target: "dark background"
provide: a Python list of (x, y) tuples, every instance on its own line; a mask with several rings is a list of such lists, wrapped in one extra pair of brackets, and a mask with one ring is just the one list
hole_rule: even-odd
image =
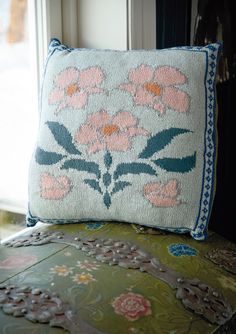
[[(236, 242), (236, 235), (234, 226), (235, 222), (233, 206), (236, 197), (235, 178), (235, 163), (233, 159), (236, 152), (234, 145), (233, 134), (233, 112), (236, 113), (236, 90), (235, 67), (230, 66), (229, 78), (223, 82), (217, 82), (218, 121), (217, 123), (218, 137), (218, 154), (216, 178), (216, 192), (209, 224), (209, 228), (230, 240)], [(191, 10), (193, 4), (191, 0), (156, 0), (157, 22), (157, 49), (185, 45), (191, 45)], [(233, 0), (198, 0), (192, 0), (198, 3), (198, 8), (208, 9), (208, 11), (201, 13), (205, 19), (201, 27), (202, 36), (206, 33), (213, 43), (214, 41), (214, 30), (220, 19), (223, 32), (223, 51), (230, 60), (232, 65), (236, 60), (233, 32), (235, 27), (236, 17), (234, 19)], [(204, 45), (204, 39), (198, 43), (198, 45)], [(228, 16), (222, 17), (225, 12)], [(195, 22), (195, 17), (192, 18)]]

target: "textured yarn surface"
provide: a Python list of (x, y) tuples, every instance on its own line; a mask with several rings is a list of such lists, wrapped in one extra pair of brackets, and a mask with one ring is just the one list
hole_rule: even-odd
[(204, 47), (183, 47), (159, 50), (116, 51), (108, 50), (69, 49), (54, 38), (50, 45), (41, 94), (41, 112), (39, 132), (36, 148), (30, 165), (28, 225), (33, 225), (38, 221), (57, 223), (77, 222), (86, 220), (103, 221), (120, 221), (146, 225), (181, 233), (190, 232), (195, 239), (201, 240), (205, 239), (214, 194), (215, 150), (215, 81), (219, 44), (211, 44)]

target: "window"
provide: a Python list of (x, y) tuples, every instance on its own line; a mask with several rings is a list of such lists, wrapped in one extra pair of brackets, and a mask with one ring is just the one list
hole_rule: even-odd
[(6, 209), (14, 209), (17, 211), (24, 211), (26, 207), (27, 195), (27, 180), (28, 166), (37, 128), (37, 94), (35, 62), (36, 55), (34, 52), (33, 38), (30, 34), (33, 30), (34, 18), (30, 17), (30, 12), (27, 0), (2, 0), (0, 3), (0, 10), (1, 14), (0, 21), (0, 111), (0, 150), (1, 154), (0, 175), (0, 207)]

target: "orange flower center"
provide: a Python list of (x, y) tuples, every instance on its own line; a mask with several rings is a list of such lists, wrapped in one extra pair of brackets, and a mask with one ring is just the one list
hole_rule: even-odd
[(70, 96), (71, 96), (76, 93), (79, 89), (77, 84), (72, 84), (68, 86), (66, 90), (66, 94)]
[(85, 274), (81, 274), (80, 276), (79, 274), (79, 281), (84, 282), (86, 282), (90, 280), (91, 279), (90, 276), (89, 276)]
[(119, 131), (119, 127), (116, 125), (108, 125), (110, 124), (106, 125), (101, 129), (102, 134), (105, 136), (110, 136), (114, 133)]
[(144, 85), (144, 88), (149, 92), (155, 95), (156, 95), (160, 96), (161, 94), (161, 87), (158, 85), (154, 83), (148, 83)]
[(62, 267), (58, 267), (57, 269), (56, 267), (56, 271), (59, 273), (66, 273), (68, 271), (67, 268)]

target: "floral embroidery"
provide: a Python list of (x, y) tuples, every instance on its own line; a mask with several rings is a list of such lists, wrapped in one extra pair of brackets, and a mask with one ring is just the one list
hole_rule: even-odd
[(52, 105), (56, 105), (55, 114), (66, 108), (75, 108), (79, 109), (84, 107), (86, 105), (89, 94), (100, 93), (104, 90), (98, 87), (104, 79), (104, 75), (99, 67), (93, 67), (83, 70), (79, 70), (74, 67), (68, 67), (58, 74), (54, 80), (53, 84), (53, 88), (49, 95), (48, 103)]
[(89, 230), (98, 230), (102, 228), (104, 228), (102, 227), (106, 224), (104, 223), (99, 222), (95, 222), (93, 223), (86, 223), (86, 229)]
[(161, 114), (165, 113), (166, 109), (170, 109), (179, 112), (187, 112), (189, 108), (190, 99), (187, 93), (174, 86), (179, 85), (184, 85), (187, 81), (186, 76), (179, 70), (174, 67), (168, 66), (160, 66), (154, 69), (151, 66), (142, 64), (137, 68), (130, 70), (129, 75), (129, 83), (120, 85), (119, 89), (125, 90), (132, 94), (134, 101), (137, 105), (148, 106), (156, 110)]
[(86, 273), (82, 272), (83, 273), (79, 273), (72, 277), (73, 281), (79, 284), (83, 284), (87, 285), (89, 283), (93, 281), (97, 281), (96, 280), (90, 273)]
[(168, 250), (170, 254), (177, 257), (186, 256), (196, 256), (198, 254), (198, 250), (194, 248), (189, 246), (190, 245), (184, 244), (179, 243), (177, 244), (172, 244), (168, 246)]
[(126, 294), (122, 294), (113, 300), (112, 305), (113, 309), (114, 308), (116, 314), (123, 315), (126, 319), (130, 321), (134, 321), (138, 319), (143, 316), (146, 316), (151, 314), (151, 303), (141, 295), (139, 294), (135, 294), (131, 292), (130, 292)]
[(159, 182), (152, 182), (145, 185), (143, 189), (144, 191), (144, 195), (154, 206), (161, 207), (172, 207), (177, 205), (181, 203), (180, 202), (177, 198), (179, 191), (178, 187), (179, 189), (178, 183), (176, 179), (172, 179), (167, 182), (167, 183), (163, 184)]
[(80, 261), (77, 261), (77, 265), (75, 265), (81, 269), (83, 269), (88, 271), (99, 270), (97, 269), (101, 266), (94, 261), (90, 262), (87, 260), (82, 261), (84, 262)]
[(74, 267), (68, 267), (65, 265), (56, 265), (56, 266), (50, 269), (50, 271), (52, 274), (56, 274), (56, 275), (65, 277), (68, 276), (68, 275), (73, 273), (73, 271)]
[[(113, 166), (113, 158), (108, 148), (112, 150), (119, 149), (125, 150), (130, 148), (130, 138), (134, 135), (142, 135), (147, 136), (148, 132), (144, 129), (137, 126), (137, 120), (134, 116), (127, 112), (120, 112), (113, 116), (109, 116), (107, 112), (99, 112), (89, 116), (84, 126), (88, 126), (87, 131), (92, 124), (96, 124), (96, 131), (103, 131), (106, 136), (110, 137), (114, 136), (114, 131), (118, 131), (116, 127), (119, 123), (121, 135), (127, 139), (126, 146), (121, 145), (122, 141), (118, 144), (110, 144), (109, 140), (95, 143), (91, 143), (91, 137), (87, 143), (82, 125), (75, 135), (78, 144), (88, 143), (90, 152), (94, 152), (97, 150), (104, 150), (103, 161), (95, 162), (92, 157), (83, 156), (83, 153), (76, 148), (73, 142), (73, 138), (69, 131), (64, 125), (57, 122), (47, 122), (46, 124), (51, 132), (56, 142), (65, 151), (64, 155), (54, 152), (49, 152), (39, 147), (36, 150), (35, 159), (38, 164), (43, 165), (49, 165), (58, 164), (58, 168), (62, 170), (75, 170), (78, 172), (86, 172), (90, 175), (89, 178), (85, 178), (81, 181), (93, 190), (102, 195), (104, 205), (109, 209), (112, 203), (112, 197), (118, 193), (124, 191), (125, 188), (132, 185), (132, 177), (129, 181), (121, 179), (124, 176), (145, 174), (157, 177), (157, 167), (167, 172), (182, 173), (188, 173), (196, 166), (196, 152), (189, 156), (181, 157), (166, 157), (158, 158), (158, 153), (171, 143), (177, 136), (192, 132), (190, 130), (181, 128), (170, 128), (162, 130), (148, 138), (145, 146), (134, 161), (125, 161)], [(165, 207), (179, 204), (179, 200), (177, 199), (178, 187), (176, 180), (170, 180), (167, 184), (155, 183), (149, 183), (144, 188), (144, 195), (153, 205)], [(71, 191), (72, 187), (71, 182), (67, 176), (63, 176), (55, 177), (45, 172), (41, 177), (40, 181), (41, 193), (41, 197), (45, 199), (62, 199)], [(119, 137), (114, 137), (116, 140), (119, 141)], [(113, 126), (108, 129), (108, 125)]]
[(141, 135), (146, 136), (150, 133), (143, 128), (137, 127), (138, 122), (137, 118), (130, 113), (126, 111), (120, 111), (115, 116), (111, 116), (105, 111), (100, 111), (88, 116), (86, 123), (81, 126), (75, 135), (75, 141), (79, 144), (88, 145), (88, 153), (94, 153), (101, 150), (116, 151), (128, 151), (131, 147), (131, 138), (134, 136)]
[(64, 198), (70, 191), (71, 189), (71, 183), (70, 179), (66, 176), (63, 176), (55, 177), (47, 173), (45, 173), (41, 175), (40, 179), (41, 197), (45, 199), (56, 200)]
[(229, 289), (234, 292), (236, 292), (236, 283), (235, 279), (234, 279), (229, 276), (228, 277), (221, 275), (223, 276), (221, 276), (217, 278), (220, 283), (221, 284), (223, 288)]
[(3, 269), (8, 269), (21, 268), (34, 263), (37, 261), (37, 257), (33, 255), (16, 255), (14, 256), (10, 256), (4, 260), (2, 261), (0, 261), (0, 268)]

